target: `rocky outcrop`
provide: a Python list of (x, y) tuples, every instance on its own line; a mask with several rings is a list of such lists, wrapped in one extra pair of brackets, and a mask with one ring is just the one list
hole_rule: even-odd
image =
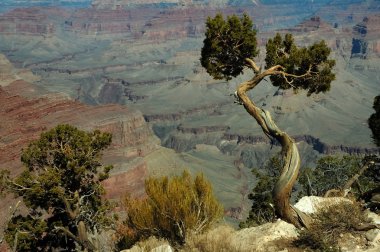
[(281, 248), (281, 243), (276, 244), (275, 240), (276, 241), (285, 240), (293, 240), (298, 237), (298, 233), (297, 228), (293, 225), (285, 222), (279, 219), (277, 222), (264, 224), (260, 226), (240, 230), (233, 234), (232, 243), (237, 247), (242, 244), (244, 244), (244, 248), (248, 251), (266, 252), (269, 251), (279, 251), (284, 248)]

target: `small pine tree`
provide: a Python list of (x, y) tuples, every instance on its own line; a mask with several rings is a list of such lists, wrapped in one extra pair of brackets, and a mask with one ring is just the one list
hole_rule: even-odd
[(248, 196), (249, 199), (252, 200), (252, 206), (246, 221), (240, 223), (239, 226), (241, 228), (245, 228), (260, 225), (269, 222), (274, 221), (277, 217), (275, 212), (273, 199), (272, 194), (272, 189), (276, 183), (276, 179), (278, 176), (282, 165), (280, 159), (276, 156), (274, 156), (262, 167), (259, 169), (256, 168), (252, 169), (252, 172), (255, 176), (257, 180), (257, 183)]
[(133, 199), (127, 196), (124, 201), (124, 204), (127, 216), (120, 233), (122, 246), (130, 246), (138, 240), (154, 236), (161, 238), (166, 238), (174, 244), (184, 244), (188, 232), (200, 233), (207, 229), (223, 215), (223, 208), (217, 201), (213, 194), (211, 184), (206, 180), (202, 174), (197, 175), (194, 180), (186, 170), (181, 176), (175, 176), (171, 178), (166, 177), (158, 178), (148, 178), (145, 183), (145, 188), (147, 197), (143, 199)]
[(20, 214), (12, 217), (5, 231), (5, 238), (8, 244), (14, 247), (13, 249), (19, 251), (46, 251), (57, 250), (74, 251), (81, 249), (92, 251), (97, 249), (88, 235), (93, 235), (100, 231), (111, 223), (111, 219), (106, 216), (110, 205), (100, 197), (105, 193), (99, 181), (106, 179), (112, 166), (103, 166), (100, 162), (101, 152), (111, 144), (111, 134), (98, 131), (87, 133), (69, 125), (59, 125), (49, 131), (41, 134), (39, 139), (31, 143), (22, 153), (21, 160), (26, 168), (17, 178), (10, 178), (9, 171), (1, 171), (2, 192), (9, 192), (21, 197), (28, 210), (26, 214)]

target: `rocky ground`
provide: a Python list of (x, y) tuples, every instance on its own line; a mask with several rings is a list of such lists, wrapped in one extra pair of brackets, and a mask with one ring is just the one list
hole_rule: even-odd
[[(192, 244), (191, 239), (186, 247), (178, 251), (218, 251), (241, 252), (255, 251), (256, 252), (290, 252), (313, 251), (299, 248), (293, 242), (298, 239), (300, 232), (295, 226), (278, 219), (277, 221), (254, 227), (235, 230), (230, 227), (222, 225), (210, 231), (205, 235), (203, 235), (203, 239), (197, 240), (198, 244)], [(341, 233), (340, 238), (337, 245), (341, 251), (352, 252), (372, 252), (379, 251), (380, 247), (380, 229), (375, 228), (364, 232), (352, 234), (348, 233)], [(295, 206), (300, 210), (309, 214), (316, 214), (321, 208), (321, 206), (328, 207), (336, 206), (344, 201), (350, 202), (350, 199), (342, 198), (303, 197)], [(130, 249), (124, 250), (121, 252), (138, 252), (142, 251), (159, 252), (170, 252), (175, 250), (166, 242), (151, 239), (147, 241), (139, 243)], [(371, 212), (364, 213), (370, 218), (370, 222), (376, 224), (380, 225), (380, 216)]]

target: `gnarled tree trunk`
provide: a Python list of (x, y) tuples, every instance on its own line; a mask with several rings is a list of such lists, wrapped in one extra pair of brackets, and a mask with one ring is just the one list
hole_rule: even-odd
[(273, 195), (276, 212), (281, 218), (299, 228), (304, 227), (308, 228), (310, 225), (310, 217), (292, 206), (289, 201), (291, 192), (298, 176), (300, 165), (300, 158), (296, 144), (292, 138), (286, 133), (280, 130), (273, 121), (269, 112), (257, 107), (253, 101), (248, 97), (247, 92), (254, 88), (257, 85), (267, 76), (277, 74), (283, 74), (282, 71), (277, 70), (282, 66), (275, 66), (262, 72), (256, 65), (256, 64), (248, 59), (248, 61), (255, 73), (255, 76), (250, 80), (241, 84), (238, 88), (236, 94), (246, 110), (257, 122), (260, 126), (265, 134), (271, 139), (275, 139), (282, 145), (282, 155), (284, 162), (280, 176), (273, 190)]

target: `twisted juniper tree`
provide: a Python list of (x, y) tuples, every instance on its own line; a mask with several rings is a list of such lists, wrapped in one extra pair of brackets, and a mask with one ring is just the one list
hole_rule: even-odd
[(238, 102), (242, 104), (247, 112), (256, 120), (266, 136), (273, 140), (277, 140), (282, 146), (283, 165), (280, 176), (273, 189), (273, 198), (277, 214), (286, 221), (291, 223), (298, 227), (308, 226), (308, 217), (297, 209), (290, 205), (289, 200), (292, 188), (297, 178), (300, 166), (300, 158), (295, 141), (285, 132), (279, 129), (272, 119), (270, 113), (258, 107), (248, 96), (248, 92), (257, 86), (265, 77), (269, 77), (272, 85), (281, 89), (306, 90), (308, 96), (315, 93), (329, 91), (331, 82), (335, 79), (335, 74), (331, 71), (336, 62), (328, 58), (330, 54), (330, 50), (323, 40), (308, 47), (297, 47), (291, 34), (287, 34), (283, 37), (279, 34), (267, 41), (266, 48), (265, 69), (260, 69), (254, 59), (258, 54), (256, 35), (251, 19), (245, 14), (241, 17), (234, 15), (225, 18), (219, 13), (213, 18), (209, 17), (206, 23), (206, 29), (204, 43), (201, 53), (201, 64), (213, 78), (229, 80), (243, 73), (244, 69), (249, 69), (253, 74), (252, 78), (240, 84), (235, 93)]

